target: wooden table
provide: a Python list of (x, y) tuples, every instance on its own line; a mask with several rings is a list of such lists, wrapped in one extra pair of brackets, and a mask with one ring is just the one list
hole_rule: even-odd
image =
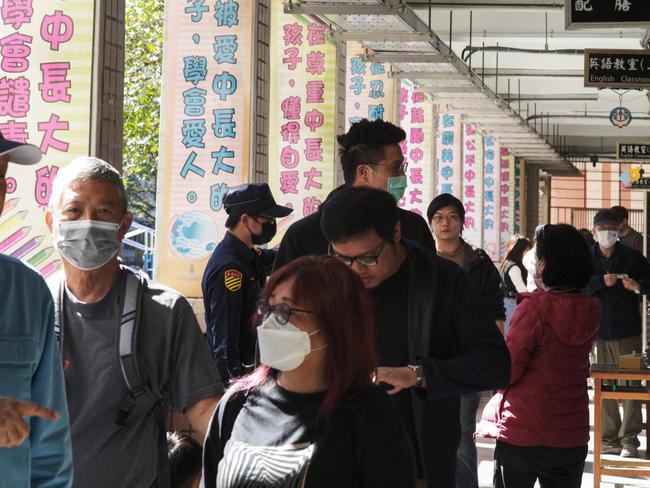
[[(648, 415), (650, 403), (650, 369), (640, 370), (625, 370), (619, 369), (617, 364), (592, 364), (590, 375), (594, 380), (594, 405), (595, 409), (594, 414), (595, 421), (594, 430), (594, 462), (593, 466), (594, 482), (594, 488), (600, 488), (601, 475), (609, 475), (635, 477), (641, 477), (650, 476), (650, 460), (644, 459), (601, 459), (602, 431), (602, 400), (606, 399), (625, 400), (638, 400), (646, 403), (646, 420), (645, 425), (646, 433), (650, 435), (650, 416)], [(611, 385), (603, 385), (604, 380), (633, 380), (645, 382), (638, 387), (625, 387), (613, 389)], [(648, 437), (646, 437), (646, 458), (648, 453)]]

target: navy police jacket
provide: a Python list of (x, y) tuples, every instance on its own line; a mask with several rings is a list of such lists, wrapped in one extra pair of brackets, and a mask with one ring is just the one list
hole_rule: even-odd
[(228, 231), (223, 240), (219, 243), (208, 262), (202, 278), (202, 289), (205, 308), (206, 328), (206, 339), (223, 384), (227, 385), (232, 379), (245, 375), (254, 362), (255, 348), (255, 331), (251, 319), (255, 311), (255, 304), (275, 258), (275, 251), (249, 247)]

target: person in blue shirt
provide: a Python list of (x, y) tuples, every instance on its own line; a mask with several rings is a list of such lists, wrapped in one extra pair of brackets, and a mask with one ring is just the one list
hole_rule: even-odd
[(231, 380), (242, 376), (251, 370), (254, 362), (255, 338), (250, 319), (255, 311), (255, 304), (266, 278), (270, 274), (276, 255), (275, 251), (260, 249), (254, 246), (268, 243), (276, 234), (276, 218), (287, 217), (293, 209), (277, 205), (267, 183), (250, 183), (231, 188), (224, 199), (224, 207), (228, 215), (225, 225), (227, 229), (226, 235), (214, 251), (206, 267), (202, 280), (202, 289), (205, 308), (206, 328), (206, 339), (223, 384), (228, 385)]
[[(72, 485), (72, 466), (69, 421), (64, 386), (63, 371), (54, 333), (54, 305), (48, 288), (41, 275), (14, 258), (0, 254), (0, 275), (4, 285), (0, 299), (0, 485), (10, 487), (61, 488)], [(0, 134), (0, 215), (3, 208), (7, 188), (6, 177), (9, 162), (26, 165), (38, 163), (42, 155), (35, 146), (7, 140)]]

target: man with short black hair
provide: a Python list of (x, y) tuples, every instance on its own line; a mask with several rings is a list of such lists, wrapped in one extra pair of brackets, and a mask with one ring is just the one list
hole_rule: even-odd
[[(406, 174), (407, 166), (399, 144), (406, 136), (404, 130), (391, 123), (380, 120), (371, 121), (364, 119), (356, 123), (352, 124), (348, 132), (337, 137), (340, 148), (339, 152), (345, 184), (331, 192), (328, 199), (343, 188), (363, 186), (388, 191), (397, 202), (402, 198), (407, 185)], [(318, 211), (292, 224), (285, 233), (280, 244), (274, 268), (278, 268), (298, 257), (306, 255), (323, 255), (327, 253), (328, 243), (320, 228), (321, 211)], [(414, 240), (435, 251), (433, 240), (429, 229), (423, 218), (415, 213), (402, 209), (398, 209), (403, 235), (407, 238)]]
[(276, 254), (273, 250), (261, 249), (255, 246), (268, 243), (276, 233), (276, 219), (289, 215), (293, 209), (276, 204), (269, 187), (266, 183), (250, 183), (230, 188), (224, 199), (224, 207), (228, 216), (226, 221), (227, 233), (215, 249), (204, 271), (202, 286), (206, 323), (206, 339), (218, 372), (224, 385), (252, 370), (254, 364), (255, 336), (250, 320), (255, 310), (255, 304), (266, 278), (270, 274)]
[[(596, 360), (600, 363), (618, 363), (620, 356), (634, 352), (641, 353), (643, 348), (641, 342), (641, 319), (639, 301), (641, 296), (650, 293), (650, 264), (641, 253), (620, 243), (618, 239), (618, 231), (620, 224), (620, 214), (611, 209), (601, 209), (595, 214), (593, 231), (596, 242), (593, 247), (593, 254), (595, 273), (588, 286), (588, 293), (599, 299), (603, 306), (603, 312), (596, 342)], [(624, 400), (624, 414), (621, 422), (617, 400), (603, 400), (603, 417), (602, 440), (604, 454), (619, 454), (623, 457), (637, 457), (639, 442), (637, 437), (642, 428), (641, 406), (639, 401), (631, 400)]]
[(425, 478), (429, 487), (448, 488), (454, 486), (457, 450), (460, 438), (459, 407), (461, 395), (499, 387), (508, 383), (510, 371), (509, 354), (502, 336), (485, 304), (462, 270), (454, 264), (438, 257), (430, 250), (415, 242), (403, 238), (396, 200), (384, 191), (362, 187), (344, 189), (332, 196), (322, 207), (321, 227), (330, 244), (330, 253), (349, 265), (360, 277), (371, 297), (375, 318), (375, 340), (379, 366), (375, 381), (386, 386), (393, 397), (417, 453), (419, 478)]
[(618, 214), (620, 221), (618, 232), (619, 241), (624, 245), (633, 249), (643, 254), (643, 235), (629, 225), (629, 214), (627, 209), (623, 206), (614, 206), (610, 209)]
[[(462, 268), (485, 302), (492, 318), (503, 333), (505, 319), (504, 296), (501, 286), (501, 280), (499, 272), (485, 251), (472, 246), (463, 240), (462, 232), (465, 221), (465, 209), (463, 203), (452, 194), (444, 193), (434, 198), (427, 209), (428, 220), (435, 237), (436, 250), (439, 257), (452, 261)], [(456, 474), (456, 487), (461, 488), (478, 488), (477, 452), (474, 440), (474, 433), (476, 429), (476, 413), (480, 403), (481, 392), (473, 392), (462, 396), (460, 409), (461, 439), (458, 451), (458, 460)]]

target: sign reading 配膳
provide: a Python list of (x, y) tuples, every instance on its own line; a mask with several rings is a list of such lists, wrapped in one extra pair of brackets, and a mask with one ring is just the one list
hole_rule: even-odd
[(155, 274), (156, 279), (190, 297), (201, 297), (201, 277), (206, 263), (223, 234), (227, 216), (223, 208), (223, 199), (229, 188), (248, 181), (249, 165), (253, 22), (253, 7), (249, 1), (219, 0), (208, 5), (201, 2), (181, 2), (169, 0), (166, 4), (161, 120), (156, 233)]
[(601, 28), (614, 27), (618, 28), (633, 27), (650, 27), (650, 3), (646, 0), (565, 0), (565, 22), (567, 30), (587, 28)]
[(94, 2), (79, 0), (58, 1), (2, 0), (0, 5), (0, 131), (6, 139), (34, 144), (40, 148), (43, 158), (39, 164), (31, 166), (11, 165), (6, 179), (7, 191), (6, 200), (0, 222), (0, 253), (25, 261), (46, 277), (57, 270), (61, 263), (52, 243), (42, 212), (49, 203), (53, 182), (59, 169), (76, 157), (89, 155), (91, 131), (89, 122), (93, 53)]
[(500, 147), (498, 141), (491, 135), (484, 135), (484, 175), (483, 179), (484, 189), (483, 222), (483, 248), (494, 262), (498, 261), (500, 257), (500, 227), (499, 223), (500, 211), (500, 200), (499, 196), (500, 178)]
[(584, 87), (610, 88), (639, 89), (646, 89), (650, 84), (650, 50), (608, 49), (585, 49), (584, 60)]
[(337, 43), (327, 39), (325, 25), (298, 15), (284, 14), (282, 1), (273, 1), (271, 11), (271, 66), (269, 148), (269, 184), (273, 194), (279, 204), (292, 207), (295, 212), (278, 222), (278, 234), (271, 244), (277, 244), (290, 224), (315, 212), (334, 186), (335, 174), (335, 142), (337, 118), (336, 95)]
[(380, 120), (393, 121), (394, 80), (388, 76), (386, 63), (364, 61), (365, 49), (361, 44), (351, 41), (347, 43), (346, 78), (346, 131), (350, 125), (365, 118), (371, 121)]
[(468, 122), (463, 125), (463, 178), (462, 199), (465, 210), (465, 221), (463, 233), (463, 237), (467, 242), (476, 247), (481, 247), (483, 243), (483, 135), (477, 129), (476, 124)]
[(631, 143), (621, 143), (620, 141), (617, 145), (617, 158), (622, 159), (631, 159), (635, 160), (646, 159), (650, 159), (650, 143), (645, 142)]
[(406, 140), (401, 143), (401, 148), (408, 166), (406, 173), (408, 185), (403, 199), (399, 202), (399, 206), (421, 215), (426, 215), (426, 210), (433, 196), (433, 105), (430, 96), (421, 91), (417, 90), (407, 81), (403, 81), (400, 90), (400, 125), (406, 133)]

